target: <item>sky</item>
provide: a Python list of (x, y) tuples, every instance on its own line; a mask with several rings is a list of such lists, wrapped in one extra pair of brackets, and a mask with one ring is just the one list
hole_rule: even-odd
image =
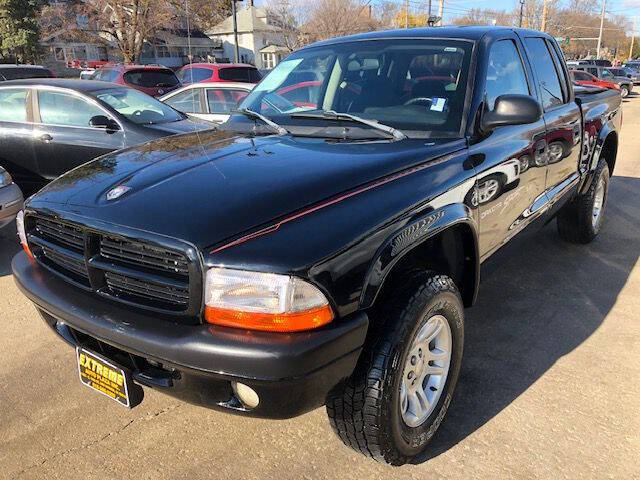
[[(456, 18), (463, 16), (472, 8), (487, 8), (511, 11), (519, 4), (519, 0), (445, 0), (444, 15), (444, 20), (446, 24)], [(636, 25), (636, 30), (640, 32), (640, 0), (606, 0), (606, 9), (608, 13), (618, 15), (622, 14), (628, 16), (630, 20)], [(412, 11), (420, 10), (426, 12), (428, 8), (429, 0), (409, 0)], [(437, 14), (439, 0), (432, 0), (432, 13)], [(549, 0), (555, 5), (567, 4), (569, 0)], [(384, 0), (370, 0), (371, 5), (379, 4)], [(264, 4), (267, 0), (256, 0), (256, 5)], [(404, 4), (404, 0), (388, 0), (400, 4)], [(602, 0), (595, 0), (601, 5)], [(361, 0), (365, 2), (369, 0)]]

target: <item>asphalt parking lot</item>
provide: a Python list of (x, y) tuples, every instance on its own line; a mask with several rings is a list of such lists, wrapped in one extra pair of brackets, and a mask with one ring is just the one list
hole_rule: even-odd
[(80, 385), (73, 351), (53, 336), (15, 286), (10, 271), (10, 259), (19, 249), (11, 226), (0, 234), (0, 477), (27, 479), (99, 479), (214, 478), (218, 479), (523, 478), (640, 478), (640, 263), (640, 95), (629, 97), (624, 104), (624, 124), (616, 169), (608, 201), (604, 231), (592, 245), (574, 246), (561, 242), (552, 222), (483, 281), (477, 306), (467, 311), (465, 364), (450, 410), (427, 455), (416, 464), (394, 469), (374, 463), (348, 450), (333, 436), (323, 408), (287, 422), (246, 419), (194, 407), (147, 389), (144, 403), (130, 411)]

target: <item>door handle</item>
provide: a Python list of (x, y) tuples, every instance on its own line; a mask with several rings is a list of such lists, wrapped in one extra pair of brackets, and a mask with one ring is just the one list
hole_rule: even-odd
[(51, 142), (53, 139), (53, 137), (51, 135), (47, 134), (43, 134), (38, 137), (40, 141), (47, 143)]

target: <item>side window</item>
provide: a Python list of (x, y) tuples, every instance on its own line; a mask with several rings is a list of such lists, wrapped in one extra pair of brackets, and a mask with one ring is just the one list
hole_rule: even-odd
[(212, 88), (207, 90), (207, 100), (209, 108), (209, 112), (213, 114), (229, 114), (236, 109), (239, 103), (248, 93), (244, 91), (228, 89)]
[(0, 121), (9, 122), (27, 122), (27, 104), (26, 106), (27, 93), (27, 89), (0, 89)]
[(596, 77), (598, 77), (598, 69), (594, 67), (589, 67), (587, 70), (588, 72)]
[(505, 94), (515, 94), (530, 95), (525, 73), (520, 56), (514, 43), (512, 40), (500, 40), (493, 44), (489, 56), (486, 81), (486, 87), (487, 109), (493, 110), (496, 98)]
[(105, 112), (81, 98), (74, 95), (60, 92), (40, 90), (38, 93), (38, 101), (40, 117), (43, 124), (77, 127), (89, 127), (89, 122), (92, 117), (99, 115), (105, 115)]
[(203, 113), (201, 99), (202, 89), (190, 89), (177, 94), (165, 100), (164, 102), (179, 111), (186, 113)]
[(185, 83), (195, 83), (203, 81), (211, 78), (213, 74), (213, 70), (202, 68), (184, 68), (177, 73), (177, 76), (180, 82)]
[(564, 72), (560, 58), (558, 56), (557, 52), (552, 43), (547, 40), (547, 46), (551, 52), (555, 67), (560, 81), (565, 103), (569, 97), (569, 89), (566, 77)]
[(533, 66), (537, 74), (541, 93), (543, 106), (545, 110), (564, 103), (564, 98), (562, 89), (556, 68), (548, 48), (543, 38), (539, 37), (529, 37), (524, 40), (529, 53), (530, 58), (534, 59)]

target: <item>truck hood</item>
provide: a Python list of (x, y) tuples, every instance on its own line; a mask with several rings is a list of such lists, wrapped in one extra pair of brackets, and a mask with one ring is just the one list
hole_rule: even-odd
[[(367, 183), (464, 147), (464, 140), (419, 140), (355, 142), (347, 143), (288, 136), (247, 137), (224, 131), (209, 130), (202, 132), (168, 137), (101, 157), (71, 171), (54, 181), (29, 200), (29, 207), (46, 209), (63, 214), (68, 213), (186, 240), (203, 249), (262, 226), (273, 220)], [(107, 194), (122, 185), (125, 193), (109, 201)]]

